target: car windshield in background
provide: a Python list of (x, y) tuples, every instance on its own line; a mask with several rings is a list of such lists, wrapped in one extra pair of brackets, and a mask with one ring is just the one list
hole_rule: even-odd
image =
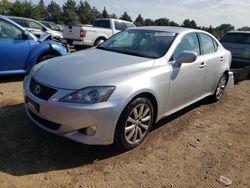
[(131, 30), (124, 31), (112, 37), (97, 47), (99, 49), (121, 53), (131, 55), (149, 58), (159, 58), (165, 55), (176, 36), (177, 34), (175, 33), (162, 31), (140, 30), (133, 30), (135, 29)]
[(220, 42), (231, 43), (235, 43), (250, 44), (250, 33), (228, 33), (222, 37), (220, 41)]

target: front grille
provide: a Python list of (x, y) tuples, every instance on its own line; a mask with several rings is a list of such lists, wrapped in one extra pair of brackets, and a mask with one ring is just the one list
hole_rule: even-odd
[(56, 89), (52, 88), (49, 87), (39, 83), (35, 80), (32, 77), (31, 79), (29, 88), (32, 93), (33, 94), (37, 97), (44, 100), (48, 100), (51, 96), (55, 94), (57, 91)]
[(35, 114), (30, 110), (28, 110), (29, 113), (33, 119), (43, 126), (54, 131), (58, 130), (59, 129), (61, 125), (50, 121), (44, 119), (40, 117)]

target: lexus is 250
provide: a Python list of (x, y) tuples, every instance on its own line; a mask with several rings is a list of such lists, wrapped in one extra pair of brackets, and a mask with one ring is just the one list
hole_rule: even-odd
[(67, 56), (45, 61), (35, 66), (31, 72), (24, 80), (25, 106), (27, 114), (32, 121), (42, 128), (52, 133), (63, 136), (78, 142), (93, 145), (104, 145), (114, 143), (125, 149), (131, 149), (141, 144), (146, 137), (150, 129), (157, 121), (186, 107), (191, 104), (209, 96), (215, 101), (220, 100), (226, 87), (233, 85), (233, 75), (230, 71), (231, 53), (225, 49), (216, 38), (204, 31), (175, 27), (141, 27), (126, 30), (116, 35), (94, 48), (77, 52)]

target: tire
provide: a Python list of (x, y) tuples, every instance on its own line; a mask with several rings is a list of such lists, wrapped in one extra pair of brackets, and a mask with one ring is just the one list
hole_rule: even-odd
[(118, 121), (116, 128), (114, 141), (116, 145), (125, 150), (130, 150), (138, 146), (143, 142), (152, 126), (154, 118), (154, 109), (152, 104), (150, 100), (146, 98), (136, 98), (127, 105), (123, 111)]
[(54, 58), (58, 56), (59, 55), (51, 54), (46, 54), (42, 56), (41, 56), (38, 61), (37, 64), (46, 60)]
[(96, 40), (94, 44), (94, 46), (96, 46), (104, 42), (106, 39), (102, 38), (100, 38)]
[(217, 85), (214, 93), (211, 97), (211, 99), (215, 102), (219, 101), (222, 97), (224, 93), (226, 87), (227, 81), (227, 75), (224, 73), (221, 77)]

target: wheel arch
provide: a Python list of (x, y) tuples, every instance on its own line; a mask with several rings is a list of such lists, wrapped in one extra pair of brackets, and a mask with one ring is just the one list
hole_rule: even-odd
[(51, 45), (47, 44), (42, 44), (44, 45), (40, 45), (34, 48), (33, 48), (28, 57), (26, 63), (26, 68), (27, 72), (31, 72), (30, 71), (34, 65), (38, 62), (41, 57), (47, 54), (54, 54), (60, 56), (64, 54), (62, 54), (57, 50), (53, 48), (52, 47)]
[(103, 38), (104, 41), (107, 40), (107, 37), (103, 36), (98, 36), (100, 37), (97, 37), (94, 43), (95, 45), (98, 40), (102, 40)]

